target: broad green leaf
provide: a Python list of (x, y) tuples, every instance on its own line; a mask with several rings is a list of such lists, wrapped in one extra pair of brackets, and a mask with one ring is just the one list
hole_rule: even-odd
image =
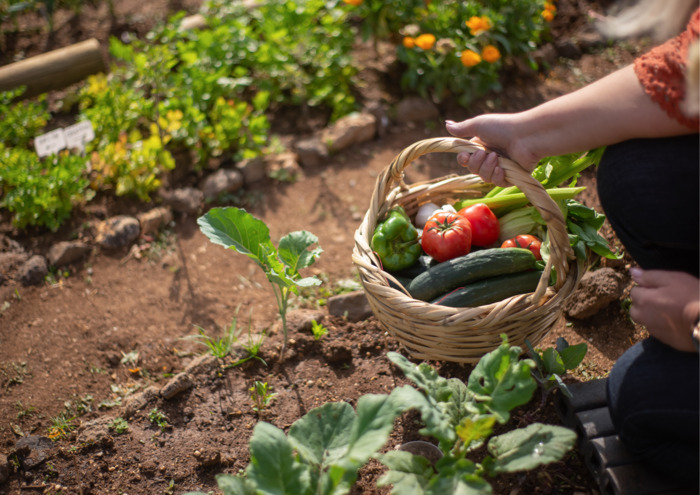
[(243, 210), (235, 207), (214, 208), (197, 220), (201, 231), (208, 237), (211, 242), (230, 248), (253, 259), (262, 267), (269, 266), (268, 256), (277, 251), (271, 241), (269, 230), (265, 223)]
[(377, 487), (393, 485), (392, 493), (403, 494), (422, 495), (430, 480), (434, 473), (431, 463), (425, 457), (402, 451), (395, 450), (376, 456), (389, 470), (377, 480)]
[(516, 407), (526, 403), (531, 399), (537, 385), (530, 373), (530, 369), (534, 364), (533, 360), (526, 359), (520, 360), (521, 349), (516, 346), (510, 347), (504, 337), (504, 341), (498, 348), (482, 357), (469, 377), (468, 388), (474, 395), (477, 410), (485, 414), (492, 412), (500, 423), (506, 423), (510, 416), (509, 411)]
[(300, 269), (311, 266), (321, 254), (323, 250), (318, 246), (314, 249), (310, 249), (313, 245), (318, 243), (318, 238), (313, 234), (307, 231), (298, 231), (287, 234), (280, 240), (278, 248), (280, 258), (285, 265), (289, 268), (292, 275), (296, 275)]
[(559, 351), (562, 360), (564, 365), (567, 370), (572, 370), (578, 367), (584, 359), (588, 349), (587, 344), (583, 342), (572, 346), (571, 345)]
[(545, 369), (548, 374), (555, 374), (562, 375), (566, 372), (566, 368), (560, 355), (554, 348), (547, 348), (542, 354)]
[(471, 460), (463, 458), (457, 458), (447, 455), (439, 460), (436, 466), (438, 470), (437, 475), (431, 479), (427, 493), (431, 495), (455, 494), (466, 495), (487, 495), (492, 493), (491, 487), (485, 479), (477, 473), (477, 467)]
[(310, 411), (292, 425), (289, 431), (289, 442), (304, 460), (314, 465), (324, 467), (330, 465), (347, 452), (350, 439), (350, 434), (355, 418), (355, 414), (351, 405), (344, 402), (330, 402)]
[(357, 404), (357, 416), (352, 429), (349, 449), (347, 457), (350, 462), (363, 464), (385, 445), (393, 428), (396, 417), (403, 411), (400, 403), (392, 395), (374, 394), (368, 394), (360, 397)]
[(218, 488), (222, 491), (224, 495), (255, 495), (256, 493), (255, 486), (242, 476), (235, 476), (227, 474), (220, 474), (216, 476)]
[(496, 419), (494, 416), (484, 416), (476, 418), (465, 418), (456, 428), (456, 433), (468, 449), (473, 444), (477, 446), (481, 445), (485, 439), (491, 435)]
[(250, 443), (251, 460), (247, 469), (249, 479), (255, 483), (258, 493), (269, 495), (283, 495), (291, 493), (302, 495), (312, 493), (310, 485), (310, 475), (308, 466), (296, 462), (292, 447), (284, 434), (281, 430), (266, 422), (260, 422), (255, 426)]
[(561, 460), (573, 447), (577, 437), (575, 432), (564, 427), (536, 423), (523, 428), (513, 430), (493, 438), (488, 442), (488, 450), (494, 459), (494, 463), (489, 465), (489, 471), (493, 474), (530, 470), (542, 465)]
[(415, 365), (402, 355), (395, 352), (390, 352), (386, 355), (393, 363), (401, 369), (406, 376), (420, 389), (430, 396), (441, 402), (447, 400), (452, 392), (445, 378), (441, 377), (433, 368), (425, 363)]

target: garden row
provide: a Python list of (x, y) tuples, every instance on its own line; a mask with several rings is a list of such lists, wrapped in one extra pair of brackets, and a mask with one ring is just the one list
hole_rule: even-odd
[(1, 137), (0, 207), (10, 213), (14, 225), (21, 229), (34, 226), (56, 230), (70, 217), (73, 207), (90, 201), (98, 191), (106, 191), (150, 201), (169, 171), (183, 166), (187, 171), (202, 172), (214, 161), (232, 163), (267, 155), (277, 144), (270, 134), (270, 117), (281, 108), (319, 108), (331, 123), (361, 109), (359, 69), (352, 58), (359, 34), (366, 40), (394, 42), (401, 67), (403, 90), (438, 102), (448, 96), (465, 105), (489, 90), (499, 90), (499, 74), (505, 57), (531, 57), (556, 9), (542, 0), (444, 2), (411, 0), (398, 9), (389, 2), (370, 0), (364, 2), (307, 0), (298, 4), (273, 0), (252, 7), (215, 0), (202, 7), (207, 26), (201, 29), (180, 29), (184, 12), (173, 16), (142, 39), (111, 39), (109, 50), (114, 61), (109, 74), (95, 74), (73, 88), (62, 100), (63, 117), (90, 124), (90, 140), (80, 146), (39, 157), (34, 148), (36, 137), (55, 127), (55, 116), (49, 112), (46, 94), (18, 103), (23, 88), (0, 93)]

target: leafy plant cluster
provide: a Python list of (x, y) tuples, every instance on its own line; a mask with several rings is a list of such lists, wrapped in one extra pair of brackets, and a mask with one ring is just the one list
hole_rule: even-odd
[[(374, 457), (389, 469), (376, 483), (380, 486), (392, 486), (392, 493), (433, 494), (456, 493), (491, 494), (490, 477), (527, 470), (562, 459), (574, 445), (577, 434), (563, 427), (538, 423), (494, 435), (495, 426), (508, 423), (513, 409), (530, 401), (537, 385), (530, 371), (536, 366), (532, 359), (521, 359), (521, 348), (509, 345), (504, 335), (503, 342), (498, 348), (483, 357), (471, 373), (466, 383), (456, 378), (444, 379), (427, 363), (415, 365), (402, 355), (392, 352), (387, 356), (415, 384), (396, 388), (389, 394), (367, 394), (358, 398), (356, 411), (347, 402), (329, 402), (311, 411), (291, 425), (288, 435), (268, 422), (260, 422), (255, 426), (250, 443), (250, 463), (244, 472), (237, 476), (222, 474), (217, 477), (218, 485), (225, 495), (243, 495), (261, 493), (340, 494), (349, 492), (356, 481), (359, 469)], [(411, 409), (419, 412), (424, 426), (419, 433), (434, 439), (440, 452), (439, 459), (434, 465), (426, 458), (400, 449), (381, 453), (393, 429), (395, 419)], [(477, 448), (486, 453), (475, 460)]]
[(556, 6), (548, 0), (470, 0), (466, 2), (413, 0), (402, 3), (402, 9), (397, 9), (395, 3), (384, 0), (344, 0), (353, 7), (353, 11), (362, 21), (362, 32), (365, 39), (399, 39), (397, 56), (405, 66), (401, 81), (403, 87), (440, 101), (448, 94), (455, 96), (461, 105), (466, 105), (489, 91), (501, 90), (499, 78), (503, 63), (503, 55), (526, 57), (532, 66), (537, 67), (531, 55), (546, 33), (548, 22), (552, 20), (556, 12)]

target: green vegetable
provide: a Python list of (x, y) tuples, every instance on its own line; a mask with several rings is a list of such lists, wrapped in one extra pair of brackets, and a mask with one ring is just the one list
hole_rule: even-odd
[[(465, 199), (457, 202), (454, 206), (457, 210), (479, 203), (484, 203), (492, 209), (497, 216), (503, 215), (507, 211), (501, 210), (506, 208), (511, 209), (523, 206), (529, 203), (529, 199), (521, 192), (516, 191), (508, 194), (504, 194), (491, 197), (486, 197), (470, 199)], [(585, 189), (585, 187), (566, 187), (564, 188), (553, 188), (545, 190), (554, 201), (569, 199), (573, 198)]]
[(446, 261), (432, 267), (412, 280), (407, 289), (413, 298), (425, 301), (429, 301), (458, 287), (481, 280), (501, 275), (535, 269), (536, 261), (532, 252), (527, 249), (519, 248), (491, 248), (472, 252), (466, 255)]
[(379, 256), (384, 270), (398, 271), (409, 267), (415, 264), (422, 253), (422, 248), (418, 241), (418, 233), (402, 206), (395, 206), (389, 212), (386, 217), (375, 229), (371, 242), (371, 247)]
[(451, 307), (474, 307), (494, 303), (515, 295), (534, 292), (542, 276), (542, 270), (532, 270), (485, 279), (454, 290), (432, 301), (432, 303)]
[(502, 242), (520, 235), (531, 234), (537, 230), (541, 226), (546, 224), (542, 218), (538, 210), (532, 206), (527, 206), (512, 211), (499, 218), (499, 240)]

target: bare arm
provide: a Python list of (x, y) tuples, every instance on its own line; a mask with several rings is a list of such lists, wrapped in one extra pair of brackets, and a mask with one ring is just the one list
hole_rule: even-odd
[[(458, 123), (448, 122), (446, 127), (449, 132), (458, 137), (473, 138), (487, 147), (508, 156), (531, 172), (542, 157), (584, 151), (634, 138), (663, 137), (693, 133), (693, 131), (668, 115), (645, 93), (634, 72), (633, 67), (629, 65), (587, 86), (523, 112), (512, 114), (485, 114)], [(471, 159), (466, 153), (458, 155), (458, 162), (490, 181), (502, 185), (503, 172), (496, 165), (495, 157), (476, 152)]]

